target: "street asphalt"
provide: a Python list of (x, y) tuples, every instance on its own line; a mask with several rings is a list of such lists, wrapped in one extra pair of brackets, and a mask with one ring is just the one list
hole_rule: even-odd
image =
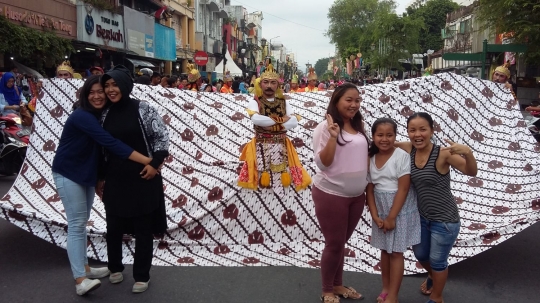
[[(132, 294), (131, 266), (127, 266), (124, 272), (125, 280), (117, 285), (110, 284), (106, 278), (102, 280), (102, 287), (83, 297), (76, 296), (66, 251), (26, 232), (0, 218), (0, 303), (11, 302), (141, 302), (246, 303), (281, 302), (302, 303), (319, 302), (320, 278), (318, 270), (292, 267), (261, 267), (239, 268), (217, 267), (153, 267), (151, 271), (152, 278), (149, 289), (143, 294)], [(488, 251), (450, 267), (449, 279), (444, 293), (446, 303), (468, 302), (503, 303), (515, 302), (524, 303), (540, 303), (540, 224), (535, 224), (516, 236)], [(365, 302), (374, 302), (380, 290), (380, 275), (346, 272), (344, 278), (345, 284), (354, 287), (366, 297)], [(400, 303), (425, 303), (428, 298), (419, 293), (419, 287), (426, 275), (417, 275), (404, 277), (400, 294)], [(16, 177), (0, 177), (0, 197), (6, 193)], [(95, 266), (106, 265), (90, 261)], [(355, 302), (342, 299), (341, 302)]]

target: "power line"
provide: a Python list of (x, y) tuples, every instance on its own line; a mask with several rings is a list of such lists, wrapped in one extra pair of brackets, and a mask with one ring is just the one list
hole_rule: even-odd
[(323, 32), (327, 32), (324, 30), (322, 30), (305, 25), (292, 21), (288, 20), (272, 14), (265, 12), (254, 7), (243, 3), (235, 0), (233, 1), (236, 2), (240, 4), (251, 8), (257, 10), (255, 11), (259, 11), (263, 12), (263, 14), (272, 16), (274, 17), (282, 20), (288, 22), (304, 27), (319, 31)]

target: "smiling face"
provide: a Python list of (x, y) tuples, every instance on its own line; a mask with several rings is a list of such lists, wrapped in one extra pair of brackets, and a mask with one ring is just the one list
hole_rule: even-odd
[(407, 126), (408, 135), (413, 146), (417, 149), (421, 149), (428, 148), (431, 144), (430, 140), (434, 133), (434, 131), (427, 120), (419, 116), (410, 120)]
[(336, 105), (338, 113), (342, 116), (343, 120), (349, 120), (353, 118), (359, 110), (361, 101), (360, 97), (359, 92), (356, 88), (352, 88), (347, 90), (339, 100)]
[(381, 152), (389, 151), (393, 149), (396, 136), (393, 125), (389, 123), (380, 123), (377, 127), (373, 136), (373, 143), (378, 147)]
[(105, 82), (105, 93), (111, 102), (115, 103), (121, 100), (122, 98), (122, 94), (117, 84), (113, 78), (111, 78)]
[(92, 87), (88, 96), (88, 100), (91, 105), (96, 109), (99, 110), (103, 108), (106, 104), (107, 101), (105, 93), (100, 83), (95, 83)]

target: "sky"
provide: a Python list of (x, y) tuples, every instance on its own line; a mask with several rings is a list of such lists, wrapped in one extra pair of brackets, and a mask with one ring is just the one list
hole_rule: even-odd
[[(279, 37), (272, 40), (272, 44), (277, 43), (281, 43), (286, 47), (289, 52), (295, 53), (299, 68), (305, 69), (306, 64), (309, 63), (314, 65), (318, 59), (329, 57), (334, 55), (335, 46), (330, 43), (330, 39), (324, 36), (329, 24), (327, 16), (328, 11), (334, 1), (330, 0), (290, 0), (286, 1), (282, 0), (278, 1), (266, 0), (231, 0), (231, 5), (240, 5), (246, 8), (249, 13), (257, 11), (263, 11), (263, 16), (262, 27), (263, 37), (268, 40), (279, 35)], [(398, 6), (396, 12), (400, 14), (405, 11), (406, 7), (412, 0), (395, 0)]]

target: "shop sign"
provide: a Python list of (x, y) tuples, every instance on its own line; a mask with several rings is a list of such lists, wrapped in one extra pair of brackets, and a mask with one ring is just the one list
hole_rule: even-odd
[(142, 56), (154, 58), (154, 28), (155, 20), (153, 16), (147, 15), (124, 6), (124, 24), (127, 36), (126, 41), (126, 48)]
[(72, 36), (72, 39), (75, 35), (75, 24), (72, 22), (30, 11), (12, 7), (12, 6), (4, 5), (6, 6), (0, 7), (0, 15), (13, 22), (20, 22), (27, 25), (32, 28), (41, 29), (45, 28), (57, 31), (66, 36)]
[(77, 19), (78, 23), (77, 38), (78, 40), (121, 49), (124, 49), (125, 45), (123, 16), (117, 14), (113, 14), (108, 11), (102, 11), (87, 5), (82, 5), (79, 0), (77, 7)]

